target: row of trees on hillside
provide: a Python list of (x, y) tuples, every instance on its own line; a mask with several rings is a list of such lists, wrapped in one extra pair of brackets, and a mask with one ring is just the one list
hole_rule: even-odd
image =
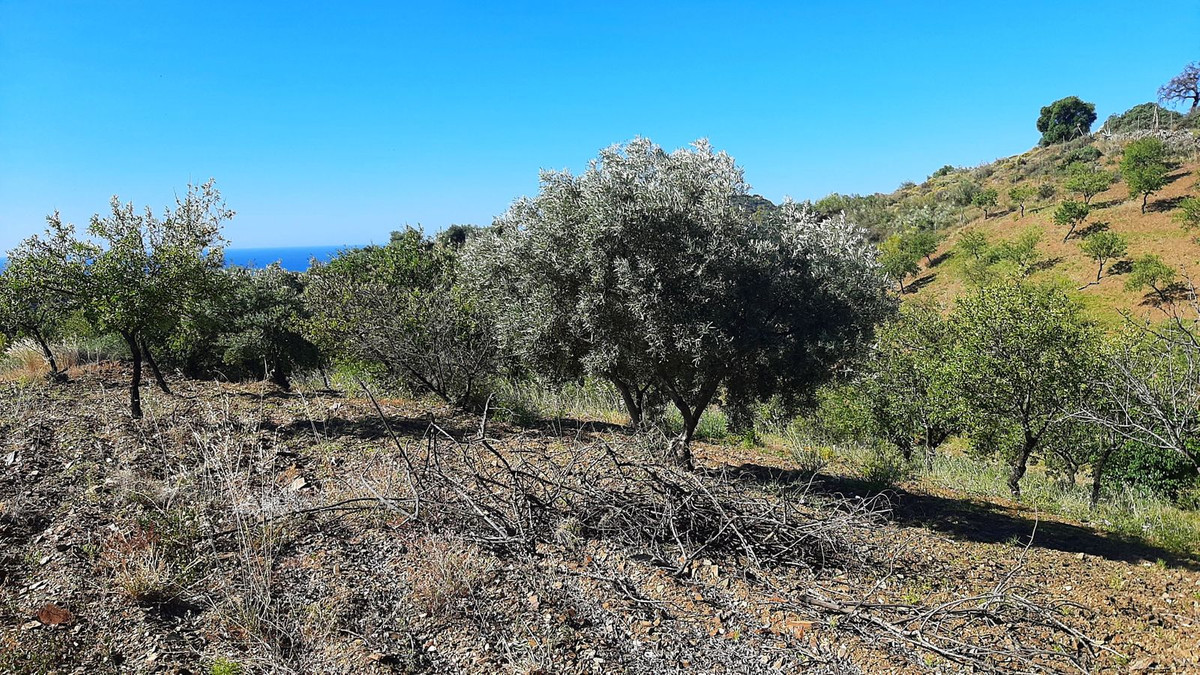
[[(860, 435), (874, 435), (892, 442), (907, 458), (922, 447), (928, 458), (949, 436), (966, 434), (975, 453), (1003, 457), (1009, 464), (1008, 485), (1016, 497), (1030, 460), (1037, 458), (1059, 469), (1070, 483), (1084, 465), (1092, 466), (1093, 500), (1098, 497), (1109, 461), (1119, 452), (1164, 453), (1186, 467), (1200, 459), (1196, 433), (1200, 430), (1200, 348), (1194, 301), (1185, 312), (1173, 307), (1170, 321), (1160, 326), (1131, 321), (1121, 332), (1107, 335), (1086, 320), (1078, 306), (1059, 290), (1022, 283), (985, 287), (962, 297), (949, 314), (929, 306), (909, 305), (879, 330), (879, 341), (860, 373), (841, 394), (864, 411), (865, 424), (852, 428)], [(823, 414), (837, 417), (834, 407)]]

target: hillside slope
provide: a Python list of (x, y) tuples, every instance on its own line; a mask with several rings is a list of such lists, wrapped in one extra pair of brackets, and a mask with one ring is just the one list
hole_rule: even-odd
[[(1029, 279), (1058, 284), (1075, 294), (1094, 318), (1106, 323), (1116, 322), (1127, 311), (1139, 316), (1152, 316), (1155, 312), (1153, 299), (1145, 290), (1128, 290), (1125, 285), (1130, 260), (1153, 253), (1186, 276), (1195, 277), (1200, 263), (1200, 243), (1194, 231), (1188, 231), (1175, 218), (1181, 199), (1198, 193), (1196, 145), (1176, 153), (1166, 187), (1150, 197), (1146, 213), (1141, 213), (1140, 198), (1130, 198), (1128, 185), (1119, 176), (1118, 167), (1127, 138), (1110, 138), (1035, 149), (973, 169), (958, 169), (916, 185), (905, 186), (885, 198), (902, 212), (907, 205), (935, 202), (967, 183), (984, 190), (991, 188), (999, 192), (999, 202), (985, 218), (980, 206), (966, 206), (957, 213), (956, 222), (938, 232), (944, 237), (931, 261), (921, 260), (921, 270), (906, 282), (905, 298), (949, 303), (971, 285), (953, 248), (967, 232), (982, 232), (991, 244), (1013, 239), (1033, 227), (1043, 231), (1038, 250), (1040, 259)], [(1119, 177), (1109, 188), (1092, 198), (1090, 216), (1066, 242), (1062, 241), (1067, 228), (1053, 223), (1053, 211), (1064, 199), (1077, 198), (1065, 188), (1067, 162), (1085, 148), (1096, 148), (1101, 154), (1095, 165)], [(1085, 234), (1105, 229), (1126, 237), (1129, 251), (1123, 258), (1106, 263), (1103, 279), (1094, 284), (1098, 264), (1079, 248)], [(1008, 195), (1013, 186), (1025, 186), (1035, 191), (1053, 189), (1053, 196), (1027, 200), (1024, 217)]]

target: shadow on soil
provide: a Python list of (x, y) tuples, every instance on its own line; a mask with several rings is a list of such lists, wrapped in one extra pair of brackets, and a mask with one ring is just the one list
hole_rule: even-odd
[[(1037, 520), (1032, 510), (1020, 506), (1011, 508), (985, 501), (966, 498), (952, 498), (909, 492), (900, 488), (893, 488), (886, 491), (892, 503), (892, 519), (898, 526), (921, 527), (945, 533), (955, 539), (986, 543), (1010, 542), (1014, 537), (1025, 538), (1037, 527), (1033, 546), (1071, 553), (1080, 553), (1128, 563), (1164, 561), (1168, 566), (1200, 571), (1200, 563), (1140, 541), (1102, 533), (1083, 526), (1047, 520)], [(750, 464), (723, 468), (728, 476), (762, 483), (789, 484), (810, 482), (811, 474)], [(812, 481), (812, 490), (822, 494), (865, 497), (873, 494), (871, 486), (859, 479), (818, 474)]]

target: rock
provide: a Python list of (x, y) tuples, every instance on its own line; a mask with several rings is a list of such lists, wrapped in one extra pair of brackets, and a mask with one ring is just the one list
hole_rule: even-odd
[(42, 624), (49, 625), (53, 625), (68, 624), (74, 621), (74, 617), (71, 612), (52, 603), (48, 603), (38, 610), (37, 614), (37, 618)]

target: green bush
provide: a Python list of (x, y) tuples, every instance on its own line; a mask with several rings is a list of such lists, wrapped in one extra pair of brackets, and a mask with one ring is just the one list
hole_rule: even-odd
[[(1104, 472), (1104, 479), (1109, 486), (1126, 485), (1143, 488), (1167, 498), (1176, 499), (1196, 486), (1199, 475), (1193, 462), (1177, 453), (1139, 443), (1130, 442), (1118, 449), (1109, 460)], [(1194, 449), (1200, 452), (1200, 442), (1188, 443)]]

